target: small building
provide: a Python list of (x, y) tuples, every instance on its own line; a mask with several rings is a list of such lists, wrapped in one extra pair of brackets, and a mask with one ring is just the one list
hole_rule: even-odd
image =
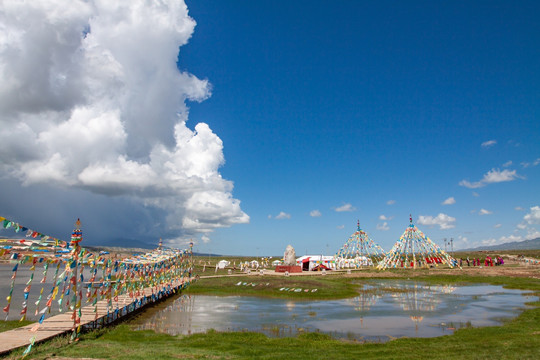
[(336, 264), (334, 256), (317, 255), (305, 255), (296, 259), (297, 265), (302, 266), (303, 271), (308, 271), (317, 270), (317, 265), (323, 265), (327, 269), (336, 269)]

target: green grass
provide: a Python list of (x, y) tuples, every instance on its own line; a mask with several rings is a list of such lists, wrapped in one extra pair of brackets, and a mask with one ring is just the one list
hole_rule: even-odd
[(415, 277), (415, 280), (419, 280), (425, 282), (443, 284), (453, 284), (482, 283), (487, 283), (493, 285), (498, 285), (503, 286), (506, 288), (513, 289), (530, 290), (538, 296), (540, 296), (540, 280), (526, 277), (492, 276), (481, 276), (465, 275), (458, 273), (455, 275), (447, 275), (423, 276)]
[(0, 321), (0, 332), (11, 330), (16, 328), (25, 326), (33, 323), (33, 321), (29, 321), (27, 320), (23, 321), (15, 320), (12, 320), (8, 321)]
[[(199, 294), (223, 296), (254, 296), (284, 298), (301, 299), (335, 299), (351, 297), (357, 295), (357, 286), (346, 279), (328, 275), (326, 276), (294, 276), (288, 277), (282, 276), (278, 277), (274, 276), (250, 276), (234, 277), (202, 278), (190, 286), (185, 293), (192, 294)], [(281, 288), (292, 289), (301, 288), (301, 292), (288, 291), (284, 290), (280, 291)], [(236, 285), (241, 281), (242, 285)], [(317, 289), (315, 293), (311, 291)], [(304, 291), (307, 288), (308, 292)]]
[(474, 328), (457, 330), (454, 335), (435, 338), (404, 338), (381, 344), (369, 343), (365, 344), (335, 340), (326, 335), (315, 333), (306, 333), (293, 338), (270, 338), (258, 333), (228, 332), (223, 333), (212, 331), (202, 334), (175, 337), (148, 331), (131, 331), (127, 325), (121, 325), (109, 330), (101, 330), (85, 335), (78, 343), (68, 344), (65, 338), (64, 343), (48, 344), (39, 347), (31, 354), (31, 358), (44, 359), (52, 356), (75, 357), (86, 357), (106, 359), (176, 359), (180, 358), (195, 359), (295, 359), (317, 358), (344, 359), (356, 358), (369, 359), (448, 359), (452, 358), (473, 359), (485, 358), (510, 359), (537, 359), (540, 355), (540, 307), (525, 312), (517, 318), (500, 327)]
[[(293, 338), (270, 338), (262, 334), (247, 332), (218, 332), (214, 331), (188, 336), (171, 336), (150, 331), (132, 331), (127, 324), (84, 334), (79, 342), (70, 344), (67, 338), (59, 338), (35, 347), (28, 358), (45, 359), (55, 356), (110, 359), (292, 359), (320, 358), (339, 359), (451, 359), (455, 358), (468, 359), (493, 358), (502, 359), (540, 359), (540, 301), (529, 303), (533, 306), (514, 319), (506, 321), (503, 326), (479, 328), (465, 328), (458, 330), (452, 335), (433, 338), (404, 338), (380, 344), (335, 340), (326, 335), (315, 333), (306, 333)], [(467, 276), (456, 273), (456, 275), (441, 275), (421, 276), (414, 279), (438, 284), (458, 284), (474, 282), (495, 284), (517, 289), (529, 290), (536, 295), (540, 295), (540, 280), (527, 278)], [(275, 279), (281, 281), (289, 281), (304, 286), (311, 281), (333, 287), (344, 294), (364, 279), (356, 277), (346, 278), (328, 276), (309, 279), (305, 277)], [(224, 280), (206, 282), (198, 284), (201, 288), (207, 286), (210, 290), (229, 284)], [(11, 353), (9, 358), (18, 358), (22, 351)], [(264, 278), (247, 277), (253, 282)], [(236, 283), (239, 279), (230, 279)]]

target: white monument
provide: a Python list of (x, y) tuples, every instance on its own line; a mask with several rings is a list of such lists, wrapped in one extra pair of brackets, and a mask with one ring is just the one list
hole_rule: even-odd
[(290, 245), (288, 245), (285, 251), (284, 256), (284, 265), (288, 266), (292, 266), (296, 265), (296, 256), (294, 248)]
[(296, 260), (296, 256), (294, 248), (290, 245), (288, 245), (284, 253), (284, 258), (283, 256), (284, 261), (283, 265), (276, 266), (276, 272), (284, 272), (287, 277), (290, 272), (297, 273), (302, 272), (302, 267), (297, 265)]

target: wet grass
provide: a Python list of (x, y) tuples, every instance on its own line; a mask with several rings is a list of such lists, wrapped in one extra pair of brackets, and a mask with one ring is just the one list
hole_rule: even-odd
[[(420, 281), (433, 284), (452, 284), (457, 285), (471, 283), (487, 283), (504, 286), (513, 289), (528, 289), (540, 292), (540, 281), (525, 277), (489, 276), (473, 275), (461, 272), (456, 269), (454, 273), (447, 275), (434, 273), (432, 269), (390, 269), (383, 272), (371, 271), (372, 277), (366, 277), (362, 271), (354, 272), (350, 275), (342, 276), (330, 273), (326, 276), (263, 276), (258, 275), (208, 278), (202, 278), (190, 286), (185, 293), (189, 294), (227, 296), (253, 296), (312, 300), (341, 299), (357, 296), (361, 288), (363, 292), (381, 293), (381, 291), (398, 293), (412, 291), (411, 289), (395, 286), (388, 286), (384, 289), (376, 288), (371, 289), (363, 287), (373, 280), (381, 279), (410, 280)], [(294, 289), (302, 289), (302, 292), (294, 292)]]
[[(67, 338), (59, 338), (37, 346), (28, 358), (43, 359), (54, 357), (78, 357), (106, 359), (256, 359), (299, 359), (324, 357), (334, 359), (364, 358), (371, 359), (419, 359), (423, 358), (436, 359), (460, 358), (465, 359), (493, 358), (504, 359), (540, 359), (540, 301), (533, 301), (531, 307), (516, 318), (505, 322), (503, 326), (477, 328), (467, 327), (459, 329), (452, 335), (433, 338), (401, 338), (385, 343), (363, 343), (351, 340), (336, 340), (327, 335), (316, 333), (306, 333), (290, 338), (270, 338), (262, 334), (249, 332), (219, 332), (213, 331), (187, 336), (171, 336), (150, 331), (132, 331), (127, 324), (83, 334), (79, 342), (70, 344)], [(528, 278), (468, 276), (464, 275), (434, 275), (414, 278), (429, 284), (449, 284), (484, 283), (504, 286), (508, 288), (527, 290), (540, 296), (540, 281)], [(343, 278), (326, 276), (319, 278), (275, 279), (281, 281), (291, 281), (291, 285), (304, 287), (312, 281), (337, 289), (342, 295), (357, 287), (354, 283), (363, 282), (360, 278)], [(235, 285), (225, 282), (207, 283), (200, 282), (199, 286), (215, 286), (230, 284), (234, 290)], [(19, 358), (22, 350), (9, 354), (9, 358)], [(301, 293), (286, 294), (295, 297)], [(274, 289), (283, 285), (275, 283)], [(248, 277), (252, 282), (254, 277)]]
[(456, 273), (457, 274), (449, 275), (423, 276), (415, 277), (414, 280), (418, 280), (426, 283), (452, 285), (463, 285), (473, 283), (484, 283), (494, 285), (499, 285), (509, 289), (513, 289), (530, 290), (537, 295), (540, 296), (540, 281), (537, 279), (525, 277), (495, 276), (479, 276)]

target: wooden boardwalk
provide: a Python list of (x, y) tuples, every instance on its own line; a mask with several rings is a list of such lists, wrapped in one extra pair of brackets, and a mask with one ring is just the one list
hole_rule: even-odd
[[(34, 335), (35, 337), (35, 344), (72, 331), (74, 322), (72, 318), (72, 311), (68, 311), (45, 319), (36, 331), (31, 331), (37, 324), (37, 322), (29, 325), (0, 333), (0, 355), (4, 354), (18, 348), (29, 346)], [(81, 329), (85, 326), (90, 327), (94, 326), (98, 327), (116, 320), (130, 314), (133, 310), (137, 310), (155, 302), (158, 298), (152, 299), (152, 288), (147, 288), (143, 290), (144, 295), (132, 298), (127, 294), (118, 296), (118, 302), (113, 301), (113, 309), (108, 315), (107, 306), (107, 300), (98, 301), (96, 305), (89, 305), (82, 308), (80, 323)], [(160, 300), (173, 294), (173, 290), (181, 289), (184, 283), (179, 281), (171, 286), (170, 293), (159, 297)], [(120, 310), (115, 312), (117, 303)], [(97, 304), (97, 320), (95, 309)]]

